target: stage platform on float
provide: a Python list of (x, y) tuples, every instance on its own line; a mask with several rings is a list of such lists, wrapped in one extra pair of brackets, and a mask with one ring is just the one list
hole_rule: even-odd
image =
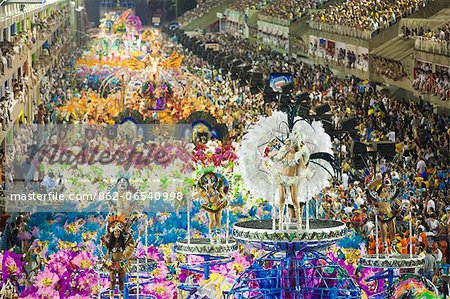
[(283, 230), (278, 229), (278, 219), (275, 223), (275, 229), (273, 229), (273, 222), (270, 218), (269, 220), (253, 220), (236, 223), (233, 227), (233, 235), (236, 241), (253, 246), (257, 248), (282, 251), (289, 250), (297, 251), (302, 250), (314, 250), (319, 248), (328, 247), (344, 237), (348, 230), (344, 222), (333, 220), (309, 219), (309, 226), (308, 230), (304, 221), (302, 228), (300, 228), (295, 224), (285, 225)]
[(395, 268), (404, 269), (419, 268), (423, 267), (424, 261), (424, 257), (419, 255), (399, 254), (381, 254), (377, 255), (373, 254), (371, 255), (367, 255), (361, 258), (361, 264), (363, 267), (378, 268)]
[(176, 242), (175, 250), (177, 253), (189, 255), (204, 255), (221, 256), (228, 255), (237, 251), (238, 247), (236, 241), (232, 240), (220, 239), (220, 243), (216, 244), (211, 244), (211, 240), (208, 238), (199, 238), (197, 239), (184, 239)]

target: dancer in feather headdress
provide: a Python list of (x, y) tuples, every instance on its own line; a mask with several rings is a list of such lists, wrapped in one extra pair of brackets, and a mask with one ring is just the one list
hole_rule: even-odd
[(119, 284), (119, 298), (123, 295), (126, 272), (129, 266), (129, 260), (136, 245), (130, 233), (130, 222), (127, 222), (123, 216), (113, 216), (109, 218), (109, 223), (107, 229), (107, 233), (101, 237), (102, 244), (107, 247), (107, 253), (104, 258), (103, 265), (106, 270), (110, 273), (110, 297), (114, 296), (115, 285), (117, 280)]
[(248, 132), (244, 137), (238, 152), (239, 162), (239, 171), (248, 187), (256, 196), (268, 199), (276, 197), (276, 190), (278, 190), (278, 205), (280, 210), (279, 225), (281, 230), (284, 220), (285, 202), (292, 204), (298, 222), (301, 226), (303, 209), (302, 205), (329, 185), (329, 180), (333, 176), (335, 165), (332, 150), (331, 138), (325, 132), (321, 122), (316, 121), (309, 123), (297, 116), (296, 108), (286, 113), (278, 111), (271, 116), (260, 119)]
[[(402, 202), (398, 199), (399, 189), (396, 188), (387, 181), (384, 182), (380, 179), (374, 181), (368, 185), (366, 193), (367, 197), (371, 204), (377, 208), (378, 212), (378, 217), (380, 221), (380, 227), (381, 239), (384, 247), (388, 253), (392, 253), (396, 251), (396, 218), (402, 208)], [(390, 241), (390, 247), (387, 240), (388, 236)]]
[(200, 178), (198, 184), (198, 195), (205, 201), (201, 207), (208, 213), (210, 238), (212, 244), (220, 243), (220, 235), (218, 234), (221, 226), (222, 211), (228, 204), (226, 195), (228, 191), (228, 184), (223, 176), (213, 172), (205, 172)]
[(141, 60), (135, 57), (132, 58), (129, 63), (129, 67), (134, 70), (146, 70), (149, 75), (149, 81), (153, 82), (157, 82), (159, 79), (159, 68), (179, 68), (184, 57), (175, 52), (170, 56), (168, 58), (164, 58), (160, 51), (160, 47), (159, 43), (155, 41), (152, 44), (151, 52), (149, 53)]

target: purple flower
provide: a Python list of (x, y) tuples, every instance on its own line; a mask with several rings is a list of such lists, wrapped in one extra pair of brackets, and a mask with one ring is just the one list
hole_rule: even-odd
[(3, 282), (4, 282), (12, 276), (19, 276), (23, 274), (24, 272), (23, 267), (23, 263), (21, 260), (21, 255), (17, 254), (14, 253), (10, 251), (7, 251), (3, 254), (2, 259), (2, 276)]

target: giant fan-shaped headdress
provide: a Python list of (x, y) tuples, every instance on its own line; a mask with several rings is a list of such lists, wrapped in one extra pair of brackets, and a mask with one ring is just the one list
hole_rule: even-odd
[(309, 162), (306, 166), (311, 174), (310, 178), (299, 184), (299, 200), (306, 200), (316, 195), (326, 187), (329, 186), (329, 180), (334, 175), (335, 163), (332, 150), (332, 144), (330, 136), (326, 133), (320, 121), (314, 121), (310, 123), (295, 115), (296, 109), (291, 109), (286, 113), (279, 111), (274, 112), (272, 116), (261, 118), (255, 125), (251, 126), (247, 133), (244, 137), (238, 152), (239, 165), (238, 170), (247, 186), (253, 195), (267, 199), (273, 198), (275, 189), (279, 189), (274, 184), (274, 177), (270, 170), (264, 166), (267, 158), (265, 150), (275, 139), (278, 144), (283, 144), (289, 139), (292, 141), (301, 142), (306, 146), (311, 154), (309, 158)]

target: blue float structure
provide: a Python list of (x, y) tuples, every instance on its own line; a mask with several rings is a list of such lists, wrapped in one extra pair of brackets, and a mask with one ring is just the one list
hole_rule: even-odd
[[(180, 269), (188, 271), (188, 279), (177, 287), (181, 290), (187, 292), (187, 298), (191, 297), (201, 286), (197, 282), (190, 279), (190, 274), (201, 274), (204, 280), (209, 280), (212, 267), (223, 265), (234, 261), (232, 254), (238, 252), (238, 246), (236, 241), (230, 238), (230, 211), (229, 206), (233, 198), (228, 198), (228, 204), (224, 211), (226, 215), (226, 222), (224, 232), (224, 237), (220, 236), (220, 232), (217, 231), (218, 238), (213, 236), (210, 238), (193, 238), (191, 235), (191, 202), (187, 200), (187, 234), (186, 238), (176, 242), (175, 247), (176, 253), (187, 257), (187, 262), (180, 265)], [(226, 193), (228, 197), (228, 192), (231, 188), (231, 182), (223, 174), (215, 173), (220, 177), (225, 178)], [(200, 257), (202, 261), (198, 263), (190, 263), (188, 257), (190, 256)], [(199, 183), (201, 177), (204, 173), (200, 172), (194, 180)]]
[[(438, 292), (432, 282), (418, 275), (413, 274), (418, 270), (423, 268), (425, 256), (414, 254), (412, 248), (412, 244), (407, 245), (409, 253), (399, 253), (395, 252), (389, 253), (380, 253), (378, 238), (379, 232), (378, 217), (375, 215), (375, 237), (376, 243), (375, 254), (368, 254), (362, 257), (360, 263), (362, 267), (381, 269), (381, 271), (365, 280), (368, 282), (378, 281), (386, 284), (387, 286), (384, 290), (370, 296), (370, 299), (390, 298), (389, 294), (393, 292), (393, 288), (395, 288), (397, 283), (404, 278), (414, 278), (421, 282), (426, 286), (428, 290), (432, 290), (437, 296)], [(409, 240), (413, 240), (413, 235), (412, 216), (411, 211), (409, 211)]]
[(347, 229), (343, 222), (332, 220), (308, 219), (306, 225), (299, 229), (296, 224), (285, 229), (275, 229), (278, 225), (278, 220), (253, 220), (236, 223), (233, 227), (234, 238), (240, 243), (264, 250), (268, 253), (258, 259), (238, 277), (230, 290), (224, 293), (225, 298), (254, 299), (319, 299), (337, 298), (348, 299), (361, 299), (361, 289), (342, 267), (332, 262), (322, 251), (345, 236)]
[[(156, 299), (156, 297), (152, 295), (148, 294), (142, 294), (141, 289), (146, 285), (153, 283), (154, 279), (149, 273), (155, 269), (157, 265), (155, 261), (147, 259), (139, 259), (139, 262), (135, 261), (131, 266), (125, 278), (124, 291), (121, 298), (119, 294), (117, 287), (113, 296), (111, 297), (109, 289), (105, 291), (99, 293), (98, 299), (111, 299), (115, 298), (128, 299)], [(98, 269), (98, 278), (109, 278), (109, 273), (103, 272)]]
[[(216, 244), (211, 244), (211, 240), (208, 238), (202, 238), (200, 239), (185, 239), (176, 243), (176, 253), (188, 256), (195, 256), (203, 258), (201, 263), (190, 264), (189, 261), (181, 265), (180, 264), (180, 269), (186, 270), (188, 274), (201, 274), (204, 280), (210, 279), (211, 267), (223, 265), (231, 262), (235, 259), (230, 255), (238, 250), (236, 241), (222, 239)], [(189, 296), (199, 289), (200, 285), (198, 285), (196, 281), (188, 281), (179, 285), (179, 289), (187, 292)]]

